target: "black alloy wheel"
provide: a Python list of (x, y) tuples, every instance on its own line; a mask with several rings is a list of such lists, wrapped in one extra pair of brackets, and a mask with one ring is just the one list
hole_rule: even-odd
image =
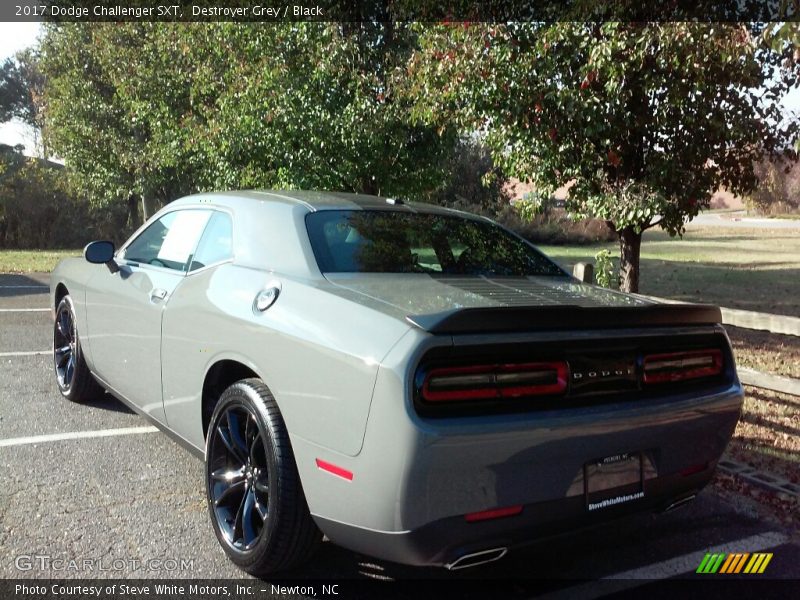
[(76, 402), (84, 402), (100, 395), (104, 392), (92, 375), (83, 357), (75, 315), (74, 305), (70, 296), (66, 294), (60, 301), (57, 307), (54, 325), (53, 342), (53, 359), (57, 385), (61, 394), (69, 400)]
[(68, 393), (72, 385), (76, 371), (75, 364), (77, 349), (77, 333), (70, 303), (62, 301), (59, 306), (55, 321), (54, 332), (54, 363), (58, 384), (63, 393)]
[(222, 393), (211, 418), (206, 438), (206, 491), (212, 526), (220, 544), (233, 562), (249, 573), (260, 576), (288, 570), (308, 560), (320, 545), (322, 536), (311, 516), (305, 499), (286, 427), (274, 398), (265, 384), (259, 379), (245, 379), (233, 384)]
[(254, 412), (244, 404), (232, 404), (223, 411), (212, 433), (210, 461), (209, 490), (215, 516), (226, 542), (234, 549), (240, 551), (251, 549), (261, 533), (268, 518), (269, 488), (269, 472), (264, 444), (264, 434), (260, 430)]

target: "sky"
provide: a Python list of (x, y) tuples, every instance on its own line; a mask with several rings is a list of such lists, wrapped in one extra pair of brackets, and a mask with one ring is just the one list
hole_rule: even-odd
[[(40, 23), (24, 22), (13, 23), (5, 22), (0, 22), (0, 63), (20, 50), (31, 46), (35, 44), (40, 31)], [(23, 124), (15, 122), (4, 123), (0, 125), (0, 143), (12, 145), (21, 144), (25, 145), (27, 154), (31, 155), (35, 154), (33, 130)], [(785, 97), (783, 102), (786, 113), (792, 112), (800, 114), (800, 88), (795, 88)]]

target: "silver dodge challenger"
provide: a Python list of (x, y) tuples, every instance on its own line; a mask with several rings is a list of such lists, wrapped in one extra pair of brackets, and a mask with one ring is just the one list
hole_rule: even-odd
[(192, 195), (168, 204), (118, 249), (109, 241), (90, 242), (81, 258), (63, 260), (52, 274), (55, 372), (59, 389), (68, 400), (81, 402), (107, 391), (204, 459), (209, 514), (214, 532), (231, 560), (249, 573), (262, 576), (294, 567), (309, 559), (324, 536), (343, 547), (398, 563), (462, 568), (497, 560), (513, 548), (540, 538), (643, 511), (667, 510), (689, 501), (708, 482), (738, 420), (744, 396), (718, 308), (704, 305), (664, 304), (579, 282), (524, 240), (486, 218), (434, 206), (380, 197), (336, 193), (251, 191)]

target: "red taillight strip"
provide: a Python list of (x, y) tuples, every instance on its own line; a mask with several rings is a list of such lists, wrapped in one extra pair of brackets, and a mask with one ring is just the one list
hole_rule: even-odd
[[(484, 365), (461, 367), (446, 367), (433, 369), (426, 375), (421, 391), (423, 399), (427, 401), (440, 401), (501, 398), (514, 398), (522, 396), (559, 394), (566, 391), (568, 378), (568, 365), (563, 361), (529, 363)], [(534, 383), (537, 376), (556, 380), (545, 383)], [(459, 386), (459, 389), (449, 389), (439, 390), (433, 389), (437, 386)]]
[[(709, 349), (707, 350), (680, 352), (645, 356), (643, 363), (643, 381), (647, 384), (679, 381), (690, 379), (717, 375), (722, 372), (723, 358), (721, 350), (717, 349)], [(654, 371), (658, 369), (666, 369), (664, 370)]]
[(353, 473), (343, 468), (328, 462), (322, 460), (318, 458), (316, 460), (316, 464), (319, 469), (323, 470), (340, 477), (349, 481), (353, 481)]
[(524, 505), (517, 505), (508, 507), (498, 508), (468, 514), (464, 515), (467, 522), (474, 522), (513, 516), (521, 514)]

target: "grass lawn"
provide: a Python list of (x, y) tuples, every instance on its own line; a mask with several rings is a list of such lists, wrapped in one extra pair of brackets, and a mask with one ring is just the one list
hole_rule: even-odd
[[(690, 226), (683, 238), (671, 238), (661, 230), (646, 232), (642, 246), (640, 293), (687, 301), (712, 303), (727, 307), (786, 315), (800, 316), (800, 231), (785, 229), (751, 229)], [(576, 262), (585, 261), (592, 262), (595, 254), (602, 248), (607, 248), (618, 257), (616, 243), (591, 246), (572, 247), (562, 246), (540, 246), (542, 250), (570, 271)]]
[(67, 250), (0, 250), (0, 273), (19, 273), (42, 272), (50, 272), (61, 259), (72, 256), (80, 256), (82, 252), (80, 249), (69, 249)]

